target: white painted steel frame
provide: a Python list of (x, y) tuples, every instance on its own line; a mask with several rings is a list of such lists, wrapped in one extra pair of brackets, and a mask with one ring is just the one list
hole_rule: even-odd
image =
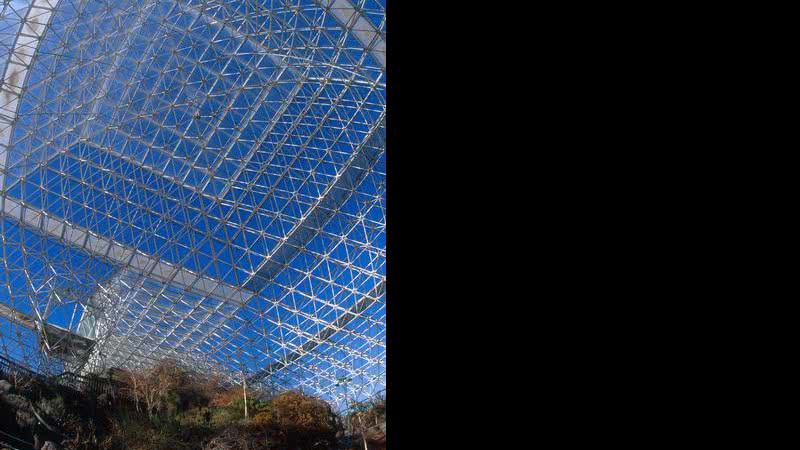
[[(194, 358), (194, 351), (206, 352), (213, 360), (233, 344), (239, 354), (248, 352), (246, 344), (239, 344), (232, 323), (241, 323), (240, 332), (254, 325), (253, 320), (263, 321), (261, 337), (271, 350), (273, 361), (251, 376), (252, 381), (305, 387), (335, 396), (342, 395), (340, 373), (361, 376), (364, 383), (379, 381), (381, 374), (366, 375), (346, 361), (317, 350), (322, 344), (365, 361), (370, 365), (384, 365), (385, 350), (376, 355), (373, 350), (385, 347), (383, 332), (366, 331), (375, 328), (383, 331), (385, 308), (366, 312), (383, 303), (385, 276), (367, 294), (331, 280), (326, 283), (358, 299), (348, 308), (332, 302), (325, 305), (339, 314), (316, 316), (295, 305), (295, 294), (307, 295), (288, 286), (293, 300), (265, 298), (258, 293), (270, 284), (281, 283), (275, 279), (284, 271), (295, 270), (288, 265), (299, 253), (311, 255), (321, 264), (334, 264), (372, 278), (378, 274), (349, 260), (342, 261), (329, 254), (320, 254), (306, 247), (316, 235), (326, 235), (325, 224), (335, 216), (344, 214), (342, 207), (372, 173), (385, 148), (382, 132), (385, 111), (308, 212), (299, 219), (273, 252), (262, 263), (250, 279), (240, 287), (198, 273), (72, 223), (7, 194), (6, 162), (20, 106), (36, 55), (59, 0), (34, 0), (20, 28), (0, 89), (0, 214), (38, 233), (111, 263), (128, 276), (125, 308), (139, 318), (127, 324), (127, 316), (114, 318), (114, 326), (104, 325), (110, 332), (96, 349), (108, 352), (107, 363), (140, 365), (158, 356), (175, 356), (158, 350), (170, 344), (171, 336), (180, 336), (174, 346), (199, 367), (208, 367), (208, 360)], [(300, 96), (304, 83), (315, 82), (320, 85), (277, 144), (279, 149), (301, 134), (292, 136), (322, 97), (325, 86), (346, 85), (326, 115), (320, 118), (316, 130), (307, 136), (307, 143), (326, 126), (329, 119), (341, 114), (338, 108), (350, 86), (364, 85), (374, 92), (386, 88), (380, 74), (377, 80), (335, 64), (299, 59), (283, 50), (266, 48), (257, 37), (238, 33), (242, 26), (209, 18), (203, 11), (227, 7), (222, 2), (205, 1), (199, 6), (193, 2), (178, 4), (194, 18), (225, 29), (233, 37), (253, 41), (262, 57), (292, 73), (293, 86), (237, 171), (218, 194), (207, 194), (208, 179), (201, 187), (174, 180), (194, 193), (220, 203), (231, 189), (243, 189), (236, 181), (259, 149)], [(384, 75), (386, 66), (384, 33), (376, 28), (361, 8), (346, 0), (315, 0), (320, 7), (358, 40), (379, 65)], [(184, 318), (161, 330), (160, 325), (149, 326), (149, 315), (163, 298), (177, 305), (197, 305)], [(83, 121), (83, 136), (91, 120), (96, 119), (114, 69), (112, 65), (92, 102), (90, 118)], [(97, 147), (108, 154), (130, 161), (157, 175), (170, 178), (159, 169), (136, 161), (112, 147)], [(251, 122), (272, 88), (264, 86), (244, 123)], [(283, 322), (278, 311), (287, 311), (292, 317), (303, 318), (306, 325)], [(328, 67), (324, 76), (311, 75), (310, 68)], [(376, 258), (385, 258), (384, 248), (369, 248)], [(353, 223), (357, 227), (366, 226), (365, 217), (358, 215)], [(349, 241), (352, 228), (333, 238)], [(249, 303), (257, 299), (271, 305), (261, 309)], [(345, 395), (358, 391), (360, 386), (344, 386)], [(162, 284), (160, 289), (148, 288), (149, 279)], [(218, 159), (208, 172), (213, 174), (224, 160)], [(338, 78), (333, 71), (351, 74), (349, 79)], [(290, 26), (267, 10), (271, 20)], [(255, 319), (238, 319), (243, 310)], [(237, 100), (235, 93), (226, 107), (230, 110)], [(233, 134), (231, 145), (239, 139), (240, 129)], [(146, 15), (144, 6), (140, 12), (139, 26)], [(97, 146), (88, 138), (80, 138), (86, 145)], [(222, 320), (211, 326), (211, 318), (219, 316)], [(284, 338), (283, 329), (298, 338)], [(123, 64), (120, 55), (114, 59), (114, 65)], [(231, 362), (225, 358), (216, 361), (230, 366)], [(98, 286), (101, 292), (111, 292), (106, 286)], [(48, 163), (63, 153), (51, 154)], [(201, 306), (215, 298), (212, 307)], [(306, 48), (313, 48), (314, 42), (306, 41)], [(374, 205), (382, 204), (381, 197), (376, 197)], [(310, 322), (323, 328), (307, 328)], [(296, 15), (311, 14), (298, 9)], [(119, 334), (117, 326), (129, 330)], [(221, 115), (215, 127), (224, 123)], [(312, 378), (307, 372), (320, 371)], [(269, 191), (264, 199), (278, 192)], [(365, 100), (358, 108), (368, 107)], [(94, 360), (105, 358), (96, 353)]]

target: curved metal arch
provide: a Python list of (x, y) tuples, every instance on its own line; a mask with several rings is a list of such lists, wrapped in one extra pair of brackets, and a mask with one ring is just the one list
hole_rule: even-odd
[(22, 22), (12, 51), (9, 55), (8, 60), (0, 87), (0, 192), (4, 192), (5, 174), (8, 152), (8, 147), (16, 122), (21, 97), (24, 92), (31, 66), (39, 46), (52, 19), (53, 13), (60, 0), (34, 0), (26, 13), (26, 16)]

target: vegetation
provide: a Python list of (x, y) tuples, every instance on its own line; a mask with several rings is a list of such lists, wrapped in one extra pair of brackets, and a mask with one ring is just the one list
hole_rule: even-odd
[(363, 449), (376, 448), (384, 448), (386, 444), (386, 408), (385, 397), (380, 396), (366, 402), (356, 403), (351, 405), (349, 414), (345, 416), (345, 420), (349, 427), (354, 433), (351, 434), (363, 444)]
[[(130, 372), (116, 371), (113, 378), (123, 383), (116, 396), (103, 393), (96, 396), (33, 380), (0, 380), (0, 430), (33, 443), (34, 450), (229, 450), (378, 449), (385, 448), (385, 400), (379, 398), (372, 402), (354, 405), (353, 413), (339, 417), (325, 401), (302, 393), (290, 391), (273, 396), (264, 392), (247, 390), (247, 418), (242, 385), (222, 389), (219, 378), (187, 372), (173, 361), (164, 361), (148, 370)], [(0, 442), (7, 440), (0, 433)]]

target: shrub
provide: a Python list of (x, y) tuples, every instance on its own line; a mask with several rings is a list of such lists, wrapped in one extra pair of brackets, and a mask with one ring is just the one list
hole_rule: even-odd
[(206, 407), (215, 397), (219, 380), (217, 376), (203, 376), (186, 371), (179, 367), (175, 362), (167, 360), (159, 363), (148, 370), (132, 371), (122, 373), (118, 375), (125, 380), (137, 411), (145, 411), (151, 419), (157, 416), (175, 417), (179, 412), (201, 407)]
[(58, 427), (62, 427), (68, 419), (63, 397), (57, 396), (49, 399), (47, 398), (41, 398), (36, 404), (38, 412), (44, 416), (50, 425)]
[(173, 434), (169, 428), (161, 426), (156, 426), (150, 421), (134, 415), (121, 412), (111, 419), (111, 426), (107, 436), (101, 441), (100, 448), (104, 450), (187, 450), (191, 448), (181, 442), (177, 435)]
[(335, 448), (338, 425), (335, 415), (328, 404), (321, 400), (298, 392), (288, 391), (273, 398), (269, 403), (268, 407), (257, 414), (254, 419), (255, 425), (272, 432), (271, 434), (278, 441), (289, 448)]
[[(242, 386), (235, 386), (231, 388), (217, 391), (208, 404), (212, 408), (225, 410), (224, 414), (220, 413), (220, 415), (236, 420), (244, 418), (244, 400)], [(248, 390), (247, 395), (247, 402), (248, 416), (252, 418), (269, 407), (269, 402), (268, 397), (264, 392), (257, 390)]]
[(207, 445), (203, 447), (203, 450), (276, 450), (280, 448), (275, 446), (265, 430), (251, 425), (239, 424), (227, 428), (211, 440)]
[[(386, 406), (384, 396), (380, 396), (368, 401), (352, 404), (350, 413), (346, 416), (346, 420), (352, 427), (356, 433), (357, 440), (363, 442), (366, 447), (367, 443), (372, 448), (385, 448), (386, 440)], [(364, 448), (362, 445), (357, 448)]]
[(209, 404), (214, 407), (227, 407), (232, 405), (234, 401), (242, 397), (242, 391), (241, 387), (237, 388), (235, 387), (233, 388), (219, 391), (215, 394)]
[(358, 427), (363, 428), (368, 428), (379, 427), (383, 424), (385, 428), (386, 416), (386, 410), (385, 397), (378, 397), (362, 403), (355, 403), (351, 408), (351, 412), (348, 418)]

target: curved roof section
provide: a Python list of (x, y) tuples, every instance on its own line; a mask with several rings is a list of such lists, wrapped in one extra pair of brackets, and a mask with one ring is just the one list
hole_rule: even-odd
[[(219, 368), (235, 380), (243, 371), (252, 383), (309, 390), (334, 400), (368, 395), (383, 387), (385, 374), (385, 5), (375, 0), (242, 1), (146, 0), (139, 2), (108, 0), (15, 0), (4, 4), (0, 21), (0, 187), (1, 279), (0, 353), (46, 370), (93, 370), (111, 366), (136, 367), (167, 356), (202, 369)], [(95, 341), (93, 346), (79, 355), (42, 338), (53, 326)]]

